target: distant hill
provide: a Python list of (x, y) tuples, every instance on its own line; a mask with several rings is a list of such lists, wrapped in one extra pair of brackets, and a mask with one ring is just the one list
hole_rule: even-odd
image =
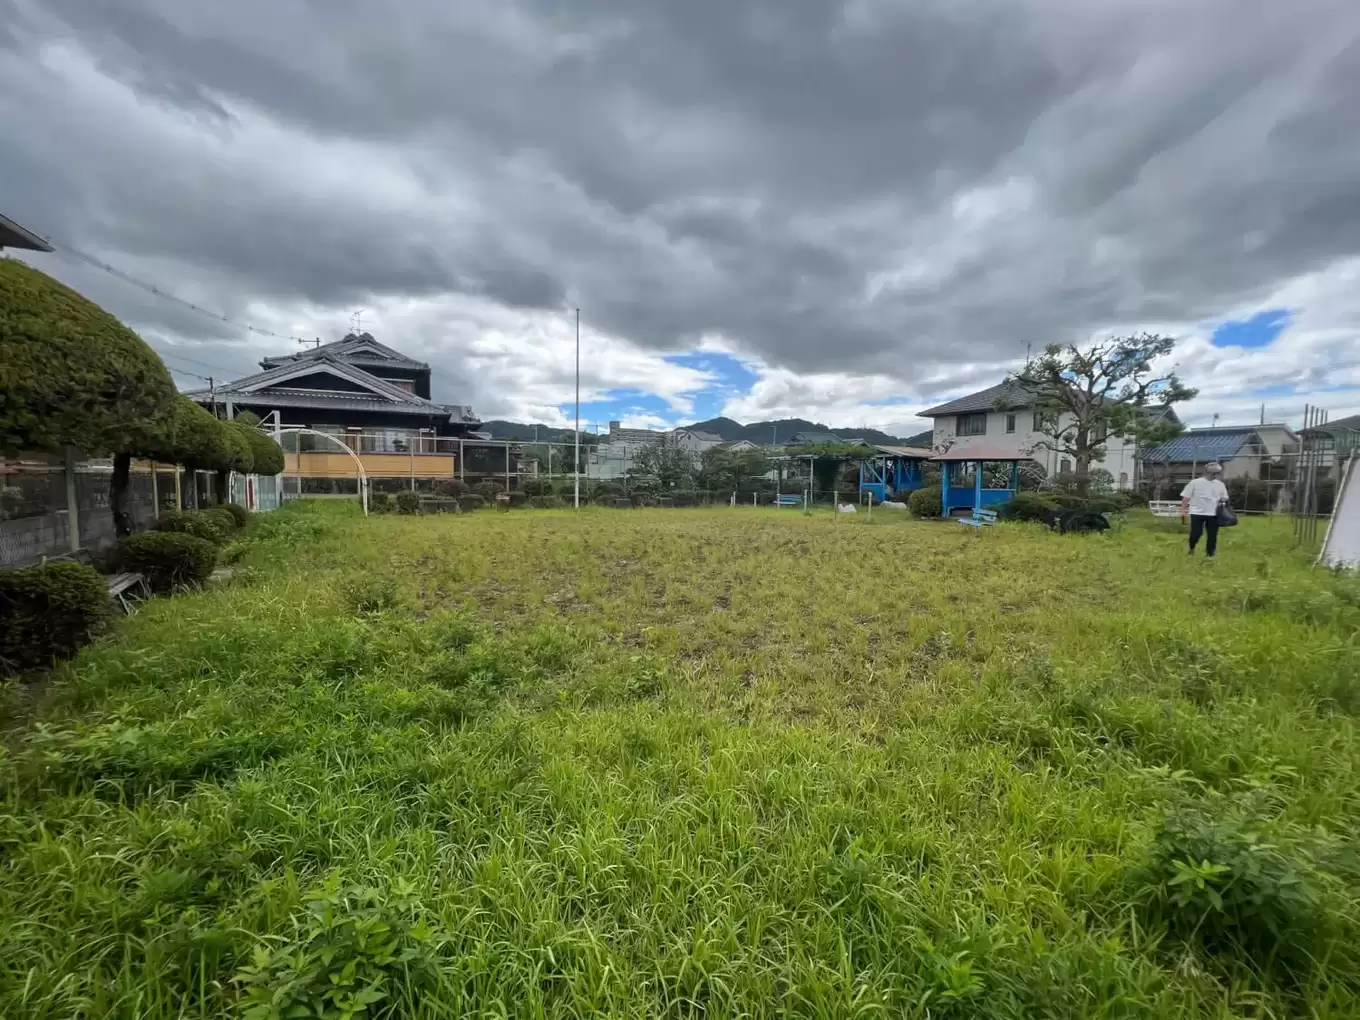
[(875, 429), (834, 427), (818, 422), (796, 418), (757, 422), (745, 425), (724, 416), (695, 423), (687, 427), (721, 436), (726, 441), (746, 440), (763, 445), (773, 443), (788, 443), (798, 432), (831, 432), (845, 439), (862, 439), (870, 443), (894, 445), (903, 444), (903, 439)]
[[(819, 422), (795, 418), (756, 422), (746, 425), (726, 417), (717, 417), (685, 427), (720, 436), (724, 441), (733, 442), (744, 439), (757, 444), (768, 445), (774, 442), (787, 445), (798, 432), (831, 432), (845, 439), (862, 439), (873, 444), (930, 446), (932, 434), (928, 431), (906, 439), (888, 434), (876, 429), (831, 427)], [(573, 430), (502, 420), (493, 420), (481, 423), (480, 429), (489, 433), (496, 439), (523, 442), (572, 442)]]

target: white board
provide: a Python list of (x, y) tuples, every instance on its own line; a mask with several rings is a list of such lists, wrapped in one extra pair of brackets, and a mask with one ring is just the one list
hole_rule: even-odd
[(1330, 567), (1360, 568), (1360, 482), (1356, 481), (1357, 473), (1355, 469), (1356, 457), (1351, 457), (1344, 472), (1319, 560), (1323, 564)]

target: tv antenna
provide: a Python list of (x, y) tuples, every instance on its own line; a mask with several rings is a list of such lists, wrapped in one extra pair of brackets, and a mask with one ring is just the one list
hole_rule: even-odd
[(364, 308), (353, 312), (350, 318), (351, 332), (357, 336), (362, 334), (362, 317), (364, 313)]

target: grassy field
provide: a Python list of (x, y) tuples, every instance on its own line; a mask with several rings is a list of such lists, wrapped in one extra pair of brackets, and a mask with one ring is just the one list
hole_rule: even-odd
[(1354, 1017), (1360, 1013), (1357, 823), (1360, 819), (1360, 583), (1311, 570), (1281, 521), (1251, 520), (1223, 536), (1218, 562), (1186, 558), (1176, 523), (1136, 519), (1106, 536), (1066, 537), (1015, 524), (982, 531), (876, 513), (872, 522), (764, 509), (544, 512), (360, 520), (346, 507), (299, 507), (257, 520), (229, 582), (209, 592), (150, 603), (37, 694), (10, 694), (11, 719), (0, 761), (0, 1017), (280, 1016)]

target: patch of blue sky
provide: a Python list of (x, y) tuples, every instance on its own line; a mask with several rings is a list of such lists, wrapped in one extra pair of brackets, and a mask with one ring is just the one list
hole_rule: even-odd
[(693, 402), (695, 420), (704, 420), (720, 415), (723, 407), (732, 396), (749, 393), (759, 379), (759, 375), (741, 360), (729, 354), (713, 351), (697, 351), (665, 356), (664, 360), (671, 364), (705, 373), (711, 378), (707, 386), (686, 394)]
[[(651, 392), (633, 388), (621, 388), (607, 391), (603, 399), (581, 402), (581, 417), (583, 428), (588, 430), (592, 422), (603, 430), (611, 420), (620, 420), (660, 418), (670, 423), (676, 419), (675, 409), (663, 398)], [(575, 403), (559, 404), (559, 409), (570, 421), (575, 413)]]
[(1230, 320), (1220, 323), (1213, 331), (1211, 341), (1215, 347), (1236, 347), (1246, 349), (1255, 349), (1267, 346), (1288, 326), (1291, 316), (1290, 310), (1283, 308), (1265, 309), (1243, 320)]

